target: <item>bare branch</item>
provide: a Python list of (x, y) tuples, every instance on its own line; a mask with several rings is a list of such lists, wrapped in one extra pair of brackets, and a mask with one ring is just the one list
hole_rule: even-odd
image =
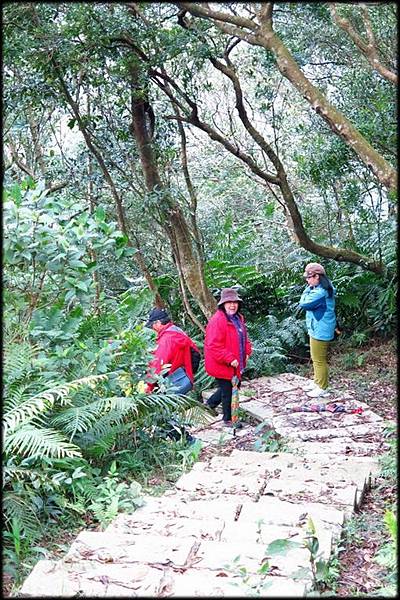
[(368, 40), (366, 43), (356, 31), (349, 20), (339, 15), (337, 11), (335, 3), (328, 3), (332, 17), (335, 22), (341, 29), (347, 33), (357, 47), (366, 58), (373, 69), (375, 70), (383, 77), (387, 80), (397, 85), (398, 79), (397, 74), (386, 67), (380, 62), (378, 55), (378, 51), (367, 8), (365, 5), (360, 5), (362, 12), (362, 17)]

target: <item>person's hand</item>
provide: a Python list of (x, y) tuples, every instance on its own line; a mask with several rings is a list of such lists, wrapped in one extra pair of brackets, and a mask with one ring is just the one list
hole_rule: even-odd
[(139, 380), (137, 384), (137, 391), (140, 393), (146, 393), (147, 385), (143, 380)]
[(236, 359), (234, 359), (230, 364), (232, 367), (237, 368), (239, 364), (238, 360)]

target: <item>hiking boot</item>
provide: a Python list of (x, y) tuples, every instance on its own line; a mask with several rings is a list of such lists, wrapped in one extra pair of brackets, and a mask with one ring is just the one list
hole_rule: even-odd
[(308, 392), (306, 392), (308, 397), (312, 398), (316, 398), (325, 397), (330, 395), (330, 393), (327, 389), (323, 389), (316, 385), (315, 388)]
[(222, 424), (223, 427), (227, 427), (232, 428), (239, 429), (243, 428), (243, 424), (239, 421), (236, 421), (234, 424), (231, 419), (227, 421), (223, 421)]

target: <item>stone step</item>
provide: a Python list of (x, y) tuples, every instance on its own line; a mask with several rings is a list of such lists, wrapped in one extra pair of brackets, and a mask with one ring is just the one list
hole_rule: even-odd
[(311, 481), (327, 483), (337, 482), (340, 487), (345, 483), (354, 484), (361, 490), (370, 486), (371, 482), (379, 473), (379, 462), (377, 458), (342, 456), (319, 454), (296, 455), (285, 452), (280, 453), (258, 452), (234, 449), (229, 456), (214, 456), (207, 462), (198, 462), (192, 467), (192, 472), (229, 472), (240, 475), (264, 477), (276, 477), (301, 481)]
[(174, 538), (148, 534), (137, 535), (87, 531), (81, 531), (63, 560), (64, 563), (75, 563), (85, 561), (125, 564), (130, 563), (144, 563), (157, 568), (171, 567), (175, 570), (206, 569), (227, 574), (236, 573), (241, 569), (256, 575), (266, 558), (274, 575), (289, 577), (294, 575), (301, 569), (310, 570), (310, 554), (304, 547), (291, 548), (283, 555), (268, 556), (265, 544), (247, 541), (235, 542), (196, 540), (189, 537)]
[(166, 517), (164, 514), (144, 513), (137, 511), (131, 514), (120, 513), (106, 529), (105, 533), (130, 534), (134, 535), (147, 533), (154, 535), (177, 537), (193, 537), (200, 540), (210, 540), (221, 541), (221, 535), (227, 524), (223, 519), (211, 516), (203, 518), (204, 519), (178, 515)]
[(230, 573), (223, 576), (219, 572), (203, 569), (189, 570), (183, 573), (175, 572), (169, 567), (162, 569), (145, 564), (134, 563), (124, 564), (89, 561), (74, 563), (59, 561), (40, 560), (25, 581), (19, 593), (21, 597), (102, 597), (106, 598), (129, 597), (163, 597), (168, 596), (183, 597), (241, 597), (257, 595), (257, 584), (263, 584), (262, 597), (304, 597), (310, 586), (307, 582), (295, 581), (289, 578), (268, 576), (262, 579), (256, 575), (246, 583), (242, 577)]
[(210, 517), (227, 521), (234, 521), (243, 503), (241, 499), (234, 496), (223, 496), (219, 498), (204, 500), (197, 499), (197, 494), (173, 494), (170, 496), (157, 497), (149, 496), (143, 496), (144, 505), (137, 509), (134, 514), (140, 518), (143, 516), (147, 517), (158, 518), (164, 515), (166, 519), (177, 516), (188, 517), (198, 519), (207, 519)]
[(198, 492), (199, 497), (205, 496), (210, 497), (214, 495), (229, 494), (237, 496), (243, 496), (256, 499), (262, 494), (266, 484), (266, 479), (262, 476), (233, 473), (225, 470), (219, 471), (192, 471), (183, 475), (176, 481), (175, 486), (178, 490), (190, 492)]
[(379, 455), (383, 451), (389, 448), (388, 444), (381, 442), (357, 442), (349, 437), (337, 438), (332, 440), (320, 442), (308, 441), (290, 441), (288, 445), (288, 451), (297, 453), (304, 455), (319, 453), (323, 453), (341, 455), (351, 454), (352, 457), (357, 456), (363, 456), (367, 457)]
[(247, 499), (227, 495), (214, 499), (197, 499), (195, 494), (194, 497), (187, 496), (154, 498), (148, 496), (144, 505), (136, 510), (133, 516), (135, 520), (150, 519), (158, 520), (162, 518), (168, 519), (178, 517), (186, 517), (207, 520), (211, 517), (223, 520), (226, 524), (243, 521), (257, 523), (261, 522), (271, 525), (303, 527), (307, 522), (307, 518), (311, 517), (314, 523), (321, 522), (332, 527), (334, 533), (340, 530), (344, 520), (344, 511), (315, 502), (303, 503), (296, 503), (288, 502), (266, 496), (262, 496), (257, 502)]
[[(302, 527), (266, 524), (262, 522), (252, 522), (232, 521), (226, 522), (221, 519), (210, 518), (206, 519), (196, 519), (187, 517), (177, 516), (166, 519), (161, 516), (155, 519), (154, 515), (141, 515), (139, 511), (130, 515), (121, 513), (106, 529), (107, 534), (122, 534), (141, 535), (145, 533), (152, 535), (179, 537), (190, 537), (203, 541), (219, 541), (238, 544), (239, 549), (242, 542), (258, 543), (265, 547), (272, 542), (278, 539), (287, 539), (303, 544), (307, 534), (305, 523)], [(329, 527), (319, 520), (314, 524), (324, 560), (328, 559), (332, 550), (332, 533)]]
[(290, 434), (291, 438), (307, 441), (322, 440), (330, 440), (345, 437), (354, 440), (361, 437), (364, 438), (372, 435), (373, 437), (380, 430), (384, 428), (384, 425), (381, 421), (376, 423), (370, 423), (341, 426), (326, 428), (322, 428), (302, 430), (294, 427), (274, 427), (275, 431), (280, 434), (286, 436)]
[(330, 480), (326, 482), (313, 481), (309, 473), (304, 474), (300, 473), (298, 478), (291, 472), (292, 478), (286, 478), (281, 474), (279, 478), (263, 478), (235, 475), (230, 475), (228, 471), (215, 472), (199, 471), (193, 471), (182, 476), (176, 483), (177, 489), (189, 492), (196, 492), (197, 496), (203, 498), (213, 498), (228, 494), (256, 500), (261, 496), (272, 496), (292, 502), (316, 502), (329, 505), (344, 510), (346, 516), (350, 516), (355, 509), (360, 505), (364, 490), (364, 486), (359, 488), (347, 482), (335, 482)]
[(134, 535), (130, 534), (121, 534), (83, 530), (77, 536), (64, 558), (64, 562), (94, 561), (120, 563), (146, 563), (160, 566), (164, 565), (176, 568), (188, 567), (198, 545), (197, 541), (190, 538), (176, 538), (145, 534)]
[(360, 506), (364, 494), (371, 482), (371, 473), (378, 470), (377, 461), (364, 462), (346, 457), (323, 459), (321, 454), (318, 460), (284, 453), (267, 455), (235, 450), (230, 457), (213, 457), (210, 461), (196, 463), (190, 473), (186, 474), (179, 479), (176, 486), (179, 490), (196, 491), (202, 496), (212, 497), (216, 494), (244, 494), (254, 499), (262, 495), (269, 495), (293, 502), (318, 502), (331, 505), (344, 510), (347, 517)]

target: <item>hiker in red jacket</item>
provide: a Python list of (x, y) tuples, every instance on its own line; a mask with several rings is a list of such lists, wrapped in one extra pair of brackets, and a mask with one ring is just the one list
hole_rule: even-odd
[[(164, 309), (154, 308), (151, 312), (145, 326), (153, 329), (157, 334), (156, 342), (157, 346), (153, 353), (154, 357), (149, 364), (149, 370), (147, 376), (149, 380), (146, 385), (146, 393), (151, 393), (157, 384), (151, 381), (155, 374), (159, 374), (165, 365), (169, 365), (165, 375), (174, 387), (176, 395), (183, 395), (189, 392), (193, 387), (193, 376), (191, 348), (198, 352), (197, 346), (186, 333), (172, 322), (168, 314)], [(197, 440), (173, 419), (167, 423), (166, 435), (171, 438), (177, 440), (183, 437), (190, 445)]]
[[(243, 300), (238, 296), (237, 291), (232, 288), (226, 288), (222, 290), (216, 313), (212, 316), (207, 325), (204, 346), (205, 368), (209, 375), (216, 378), (218, 389), (208, 400), (206, 404), (209, 408), (213, 409), (222, 402), (223, 416), (223, 426), (232, 427), (232, 411), (231, 407), (232, 397), (232, 377), (236, 374), (240, 380), (247, 361), (252, 351), (252, 347), (248, 337), (244, 318), (240, 311)], [(241, 427), (241, 423), (236, 423), (236, 427)]]
[[(148, 320), (145, 326), (153, 329), (157, 334), (156, 342), (157, 346), (153, 353), (154, 357), (149, 364), (149, 371), (148, 376), (151, 380), (152, 375), (160, 373), (164, 365), (170, 365), (166, 375), (171, 383), (175, 386), (177, 395), (183, 395), (190, 391), (193, 387), (193, 381), (194, 377), (192, 367), (191, 352), (191, 348), (199, 352), (197, 346), (186, 333), (172, 322), (168, 314), (164, 309), (154, 308), (151, 312)], [(146, 392), (151, 392), (157, 384), (148, 382)]]

